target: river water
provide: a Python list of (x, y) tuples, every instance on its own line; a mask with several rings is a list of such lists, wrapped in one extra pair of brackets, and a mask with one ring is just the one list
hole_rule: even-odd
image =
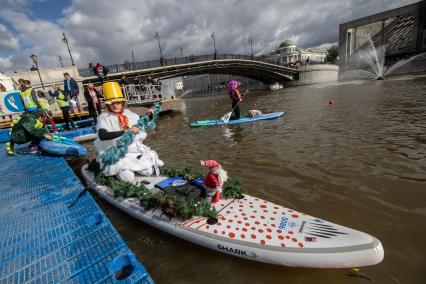
[[(157, 129), (150, 132), (146, 144), (157, 151), (161, 159), (170, 167), (190, 165), (200, 170), (199, 159), (214, 159), (220, 161), (230, 176), (239, 176), (250, 194), (333, 222), (369, 233), (381, 240), (385, 251), (385, 258), (381, 264), (363, 269), (364, 273), (376, 283), (425, 283), (426, 271), (426, 76), (407, 76), (381, 81), (334, 83), (288, 88), (274, 92), (268, 91), (250, 92), (241, 106), (243, 111), (255, 107), (263, 112), (285, 111), (287, 115), (274, 121), (251, 124), (192, 129), (188, 126), (191, 121), (221, 116), (230, 110), (230, 103), (225, 96), (188, 100), (177, 103), (180, 111), (167, 114), (159, 119)], [(345, 271), (337, 269), (330, 270), (289, 268), (253, 262), (215, 252), (171, 236), (135, 220), (94, 196), (129, 246), (158, 283), (360, 283), (370, 281), (348, 276)], [(81, 165), (81, 160), (73, 163), (74, 169)], [(330, 99), (335, 101), (334, 105), (327, 104)], [(88, 145), (94, 158), (93, 146)]]

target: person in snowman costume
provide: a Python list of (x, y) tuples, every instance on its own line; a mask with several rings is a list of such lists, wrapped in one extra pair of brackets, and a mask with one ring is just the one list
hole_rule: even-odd
[[(95, 148), (98, 154), (98, 160), (101, 164), (102, 172), (105, 176), (116, 176), (119, 180), (130, 182), (134, 181), (136, 173), (146, 176), (159, 175), (159, 168), (165, 164), (159, 158), (157, 153), (141, 142), (147, 137), (146, 130), (131, 126), (136, 124), (140, 118), (137, 114), (124, 107), (125, 99), (117, 82), (107, 82), (102, 85), (105, 105), (107, 110), (99, 115), (96, 126), (97, 137), (94, 143)], [(99, 158), (105, 150), (116, 144), (116, 141), (127, 131), (132, 131), (135, 135), (133, 141), (128, 148), (128, 153), (116, 163), (112, 165), (104, 166)], [(154, 110), (149, 110), (146, 115), (152, 114)]]

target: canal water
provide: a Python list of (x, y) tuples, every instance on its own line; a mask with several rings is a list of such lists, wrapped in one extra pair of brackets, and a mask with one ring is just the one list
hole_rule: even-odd
[[(180, 111), (167, 114), (159, 119), (157, 129), (150, 132), (146, 144), (156, 150), (168, 167), (192, 165), (199, 170), (199, 159), (214, 159), (220, 161), (230, 176), (239, 176), (250, 194), (333, 222), (369, 233), (382, 241), (386, 256), (381, 264), (363, 269), (364, 274), (375, 283), (425, 283), (426, 273), (426, 76), (405, 76), (382, 81), (335, 83), (294, 87), (273, 92), (269, 91), (250, 92), (241, 105), (243, 112), (254, 107), (264, 112), (285, 111), (287, 115), (274, 121), (242, 125), (190, 129), (189, 123), (196, 120), (219, 117), (231, 110), (226, 96), (188, 100), (177, 103)], [(144, 264), (157, 283), (368, 283), (368, 280), (351, 277), (342, 269), (311, 269), (289, 268), (248, 261), (209, 250), (171, 236), (130, 217), (97, 198), (98, 202), (130, 247)], [(72, 162), (75, 169), (85, 161)], [(93, 146), (88, 145), (94, 158)], [(328, 105), (330, 98), (336, 104)]]

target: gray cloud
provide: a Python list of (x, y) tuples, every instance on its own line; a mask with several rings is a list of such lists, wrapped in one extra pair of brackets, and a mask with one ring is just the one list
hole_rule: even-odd
[(19, 42), (17, 38), (13, 36), (11, 32), (2, 24), (0, 22), (0, 50), (10, 51), (17, 50), (19, 47)]
[[(416, 2), (415, 0), (388, 1), (384, 0), (369, 1), (365, 0), (352, 1), (332, 0), (317, 1), (313, 0), (299, 1), (262, 0), (254, 1), (232, 0), (210, 1), (194, 1), (148, 0), (144, 1), (124, 0), (119, 1), (93, 0), (75, 0), (63, 12), (63, 16), (57, 23), (28, 18), (25, 14), (10, 11), (4, 17), (20, 33), (19, 38), (33, 45), (24, 52), (37, 52), (42, 55), (46, 66), (57, 66), (57, 55), (69, 58), (65, 45), (61, 40), (62, 29), (67, 33), (74, 58), (79, 66), (84, 67), (90, 62), (121, 63), (126, 59), (131, 60), (131, 50), (135, 51), (136, 60), (159, 59), (158, 45), (153, 35), (156, 31), (160, 34), (164, 57), (179, 57), (182, 46), (184, 55), (212, 54), (213, 50), (211, 32), (215, 32), (217, 49), (221, 53), (240, 53), (249, 54), (250, 50), (248, 42), (249, 37), (253, 37), (253, 47), (256, 54), (271, 51), (287, 38), (296, 37), (300, 47), (313, 47), (335, 43), (338, 39), (338, 25), (344, 22), (400, 6)], [(7, 69), (28, 67), (14, 61), (17, 56), (11, 59), (15, 66)]]

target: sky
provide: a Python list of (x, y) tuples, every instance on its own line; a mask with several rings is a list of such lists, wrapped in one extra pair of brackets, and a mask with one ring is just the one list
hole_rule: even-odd
[(155, 31), (159, 34), (164, 58), (180, 57), (182, 47), (183, 56), (213, 54), (213, 40), (210, 33), (215, 33), (216, 47), (219, 53), (231, 53), (250, 54), (249, 37), (253, 38), (253, 50), (257, 55), (275, 50), (281, 42), (288, 38), (294, 39), (299, 47), (310, 47), (325, 48), (337, 43), (339, 24), (362, 17), (417, 2), (416, 0), (257, 0), (93, 0), (0, 0), (0, 72), (28, 71), (32, 64), (30, 54), (37, 54), (39, 68), (54, 68), (60, 66), (58, 56), (62, 57), (64, 66), (72, 65), (66, 45), (62, 40), (62, 32), (66, 33), (74, 60), (79, 68), (87, 67), (89, 62), (108, 64), (121, 64), (126, 60), (131, 61), (132, 49), (136, 61), (156, 59), (160, 57), (157, 41), (154, 37)]

